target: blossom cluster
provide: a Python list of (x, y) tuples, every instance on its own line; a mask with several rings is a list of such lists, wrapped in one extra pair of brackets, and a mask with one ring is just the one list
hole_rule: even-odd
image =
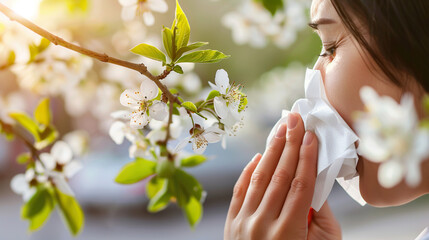
[(410, 93), (404, 94), (399, 104), (389, 96), (379, 96), (372, 88), (365, 86), (360, 91), (361, 98), (365, 106), (366, 111), (358, 113), (355, 122), (355, 128), (360, 138), (358, 153), (369, 160), (380, 164), (378, 172), (378, 179), (380, 184), (387, 188), (394, 187), (404, 179), (409, 186), (416, 187), (421, 181), (421, 164), (429, 155), (429, 130), (420, 126), (413, 97)]
[(238, 7), (237, 10), (226, 14), (223, 18), (222, 21), (224, 25), (232, 30), (232, 36), (235, 43), (240, 45), (247, 44), (256, 48), (264, 48), (270, 40), (277, 46), (281, 48), (286, 48), (295, 42), (298, 32), (306, 27), (306, 12), (309, 6), (310, 1), (294, 0), (285, 1), (284, 8), (279, 10), (272, 16), (268, 10), (260, 2), (252, 0), (244, 0)]

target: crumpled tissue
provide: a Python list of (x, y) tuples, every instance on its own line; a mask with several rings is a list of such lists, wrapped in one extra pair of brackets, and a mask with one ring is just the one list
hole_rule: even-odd
[(291, 111), (283, 110), (281, 119), (275, 125), (271, 131), (267, 139), (267, 147), (281, 123), (287, 123), (287, 117), (290, 112), (296, 112), (300, 114), (304, 123), (305, 129), (314, 132), (318, 139), (318, 158), (317, 175), (314, 193), (311, 206), (314, 210), (319, 211), (332, 189), (335, 179), (353, 199), (362, 205), (366, 203), (362, 197), (359, 190), (359, 177), (356, 168), (358, 157), (355, 144), (359, 139), (357, 136), (337, 112), (330, 104), (327, 98), (321, 74), (319, 70), (307, 69), (305, 77), (305, 98), (297, 100), (292, 107)]

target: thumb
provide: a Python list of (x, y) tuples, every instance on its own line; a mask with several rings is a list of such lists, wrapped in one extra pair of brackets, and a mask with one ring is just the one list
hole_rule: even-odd
[(327, 236), (331, 236), (327, 239), (341, 239), (341, 229), (340, 225), (333, 214), (327, 201), (326, 201), (319, 211), (319, 212), (314, 211), (313, 218), (309, 227), (309, 236), (319, 236), (318, 238), (308, 238), (311, 239), (326, 239), (324, 238), (320, 238), (320, 236)]

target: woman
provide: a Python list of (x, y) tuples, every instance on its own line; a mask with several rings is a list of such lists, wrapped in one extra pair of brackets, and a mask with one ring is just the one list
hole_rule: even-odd
[[(309, 26), (315, 29), (323, 44), (323, 51), (314, 68), (321, 71), (328, 99), (349, 126), (353, 127), (352, 113), (363, 109), (363, 104), (359, 96), (359, 89), (364, 86), (371, 86), (381, 95), (387, 95), (398, 101), (405, 92), (412, 92), (416, 107), (419, 111), (419, 118), (423, 117), (421, 101), (425, 93), (429, 92), (429, 0), (313, 0), (311, 8), (311, 22)], [(315, 212), (311, 223), (307, 225), (307, 218), (313, 194), (316, 172), (318, 142), (314, 133), (305, 131), (301, 117), (296, 113), (289, 115), (287, 124), (282, 125), (264, 155), (256, 154), (252, 161), (246, 166), (236, 184), (226, 222), (224, 235), (226, 239), (341, 239), (341, 229), (326, 202), (319, 212)], [(404, 204), (429, 192), (429, 158), (422, 163), (422, 180), (416, 188), (409, 187), (404, 181), (390, 189), (383, 188), (377, 181), (377, 173), (379, 165), (361, 157), (356, 168), (360, 176), (360, 191), (365, 201), (374, 206), (394, 206)]]

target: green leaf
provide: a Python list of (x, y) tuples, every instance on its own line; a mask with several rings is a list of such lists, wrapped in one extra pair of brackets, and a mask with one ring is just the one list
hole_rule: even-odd
[(49, 102), (49, 98), (44, 98), (46, 99), (41, 100), (39, 104), (36, 108), (34, 112), (34, 117), (38, 123), (39, 123), (45, 126), (49, 126), (51, 121), (51, 114), (49, 106), (50, 100)]
[(263, 6), (274, 16), (274, 15), (276, 12), (278, 10), (282, 8), (283, 8), (283, 0), (257, 0), (258, 2), (262, 2)]
[(173, 34), (171, 29), (164, 27), (162, 32), (163, 40), (163, 44), (165, 49), (167, 53), (171, 60), (172, 59), (175, 57), (173, 55), (176, 53), (173, 53)]
[(207, 160), (207, 158), (203, 155), (192, 155), (192, 156), (185, 158), (181, 160), (181, 166), (184, 167), (193, 167), (199, 165)]
[(147, 183), (146, 188), (146, 193), (149, 199), (153, 198), (161, 189), (166, 179), (165, 178), (161, 178), (157, 176), (155, 176)]
[(12, 140), (14, 137), (13, 127), (10, 125), (5, 123), (0, 120), (0, 134), (4, 134), (4, 136), (5, 136), (7, 140)]
[(183, 207), (187, 219), (189, 224), (193, 228), (199, 223), (202, 217), (203, 213), (203, 208), (201, 202), (199, 201), (194, 197), (190, 197), (190, 198), (187, 204)]
[(130, 51), (136, 54), (141, 55), (148, 58), (165, 63), (166, 61), (166, 57), (164, 53), (163, 53), (157, 48), (153, 46), (148, 44), (143, 43), (141, 44), (140, 44), (131, 49)]
[(197, 112), (197, 108), (194, 103), (193, 103), (189, 101), (185, 102), (183, 102), (182, 105), (184, 108), (192, 112)]
[(423, 119), (425, 120), (420, 121), (419, 126), (422, 128), (426, 128), (424, 129), (429, 130), (429, 120), (427, 119)]
[(16, 159), (19, 164), (27, 164), (31, 159), (31, 154), (27, 152), (28, 153), (23, 153), (18, 156), (17, 159)]
[(30, 223), (29, 228), (30, 231), (34, 231), (42, 227), (49, 217), (55, 205), (55, 203), (52, 197), (49, 192), (46, 188), (39, 188), (33, 196), (28, 202), (24, 204), (21, 210), (21, 215), (23, 219), (28, 219)]
[(17, 112), (11, 112), (13, 113), (9, 113), (9, 116), (16, 121), (30, 133), (32, 134), (36, 141), (39, 141), (40, 139), (37, 123), (30, 117), (25, 113)]
[(151, 199), (147, 208), (149, 212), (158, 212), (166, 208), (168, 205), (170, 201), (171, 195), (169, 191), (169, 187), (168, 187), (170, 180), (166, 179), (163, 183), (161, 188)]
[(176, 73), (183, 74), (184, 73), (182, 68), (180, 67), (182, 66), (176, 65), (173, 67), (173, 71), (178, 72)]
[(185, 14), (182, 10), (179, 4), (178, 0), (176, 0), (176, 12), (175, 19), (173, 23), (172, 29), (174, 32), (174, 28), (176, 28), (176, 35), (175, 40), (177, 48), (181, 48), (187, 46), (188, 42), (189, 42), (190, 32), (190, 27), (189, 23)]
[(216, 96), (220, 96), (221, 95), (219, 91), (215, 90), (212, 90), (209, 94), (206, 100), (207, 101), (212, 99), (216, 97)]
[(56, 200), (60, 208), (60, 211), (63, 218), (71, 233), (75, 236), (79, 234), (84, 224), (84, 215), (82, 210), (79, 204), (74, 197), (64, 194), (60, 191), (58, 189), (54, 189), (55, 193)]
[(52, 144), (58, 138), (59, 134), (57, 130), (52, 126), (49, 126), (46, 128), (41, 132), (39, 132), (40, 139), (34, 144), (35, 148), (39, 150), (43, 149), (48, 146)]
[(201, 200), (203, 189), (201, 185), (196, 178), (181, 169), (176, 169), (175, 175), (174, 176), (174, 180), (179, 183), (179, 184), (184, 190), (187, 196), (193, 196), (199, 201)]
[(132, 162), (127, 164), (121, 169), (119, 174), (118, 175), (115, 180), (117, 183), (124, 184), (132, 184), (140, 181), (150, 176), (151, 175), (155, 174), (156, 166), (157, 165), (155, 162), (141, 158), (136, 158), (136, 160)]
[(171, 177), (174, 173), (176, 168), (174, 165), (174, 162), (167, 160), (163, 160), (159, 162), (158, 161), (156, 168), (156, 172), (159, 177), (163, 178), (167, 178)]
[(184, 47), (182, 47), (178, 50), (177, 54), (177, 58), (178, 57), (182, 56), (185, 52), (191, 51), (206, 45), (208, 45), (208, 42), (195, 42), (197, 43), (193, 43)]
[(48, 39), (44, 38), (42, 38), (38, 46), (37, 47), (38, 53), (40, 53), (44, 51), (49, 47), (50, 43), (50, 41)]
[(185, 62), (202, 63), (213, 63), (218, 62), (224, 59), (229, 57), (229, 55), (225, 55), (225, 54), (219, 51), (215, 50), (200, 50), (188, 54), (183, 56), (179, 59), (178, 59), (177, 63)]

